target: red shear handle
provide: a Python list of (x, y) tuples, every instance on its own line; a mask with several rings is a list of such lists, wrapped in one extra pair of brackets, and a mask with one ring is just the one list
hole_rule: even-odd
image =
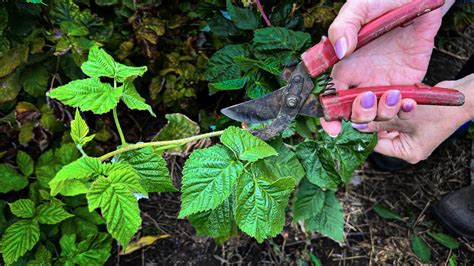
[[(409, 22), (415, 18), (440, 7), (444, 4), (444, 0), (413, 0), (413, 1), (389, 12), (364, 25), (359, 32), (358, 37), (358, 43), (356, 50), (367, 44), (382, 35), (392, 30)], [(339, 61), (335, 53), (333, 46), (327, 37), (323, 36), (320, 42), (302, 54), (301, 58), (308, 70), (309, 75), (312, 77), (317, 77)]]
[(393, 86), (387, 86), (367, 87), (336, 91), (334, 95), (320, 96), (320, 102), (324, 111), (325, 118), (327, 121), (336, 120), (349, 120), (351, 116), (352, 106), (354, 99), (361, 93), (369, 91), (373, 91), (379, 100), (383, 93), (389, 90), (400, 90), (402, 98), (410, 98), (414, 100), (419, 104), (425, 105), (459, 106), (464, 104), (464, 95), (460, 92), (456, 90), (437, 87), (432, 87), (422, 84), (417, 85)]

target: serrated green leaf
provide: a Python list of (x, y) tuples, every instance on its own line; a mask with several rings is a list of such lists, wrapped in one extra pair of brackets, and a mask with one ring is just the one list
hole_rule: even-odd
[(124, 161), (131, 165), (136, 170), (140, 177), (140, 182), (141, 184), (147, 192), (173, 192), (177, 191), (171, 179), (166, 162), (161, 156), (155, 154), (153, 148), (148, 147), (137, 150), (131, 151), (124, 153), (120, 156), (120, 161)]
[(242, 173), (243, 169), (242, 163), (235, 158), (230, 150), (220, 145), (216, 145), (209, 148), (194, 151), (186, 162), (183, 171), (181, 205), (181, 209), (179, 214), (179, 218), (183, 218), (188, 215), (216, 208), (231, 194), (233, 185)]
[(237, 234), (238, 230), (234, 220), (234, 209), (232, 197), (231, 195), (228, 199), (226, 199), (217, 207), (215, 209), (190, 215), (188, 217), (190, 222), (197, 231), (198, 234), (207, 235), (215, 239), (220, 243), (229, 239), (233, 236)]
[(28, 251), (32, 249), (38, 241), (40, 235), (39, 226), (37, 221), (33, 219), (34, 220), (21, 220), (15, 223), (8, 227), (4, 234), (2, 238), (2, 247), (3, 259), (6, 264), (12, 264), (16, 261)]
[(268, 176), (272, 176), (276, 178), (289, 177), (293, 177), (297, 183), (305, 176), (305, 171), (302, 165), (297, 158), (295, 153), (285, 146), (285, 145), (281, 139), (277, 139), (270, 142), (271, 146), (274, 147), (278, 154), (279, 155), (272, 156), (265, 158), (257, 163), (258, 167)]
[(126, 246), (129, 241), (138, 230), (141, 224), (140, 210), (136, 199), (128, 187), (123, 183), (114, 183), (115, 181), (110, 178), (99, 177), (93, 184), (90, 190), (87, 194), (87, 198), (89, 205), (89, 211), (99, 207), (101, 208), (102, 214), (106, 221), (108, 231), (121, 245)]
[(46, 203), (38, 206), (36, 210), (36, 219), (37, 217), (39, 223), (44, 224), (56, 224), (64, 220), (74, 216), (63, 209), (63, 207), (57, 204), (53, 203)]
[(78, 109), (76, 109), (74, 120), (71, 121), (71, 131), (70, 133), (71, 137), (76, 144), (82, 146), (89, 142), (93, 139), (95, 135), (87, 136), (89, 133), (89, 128), (85, 120), (82, 118), (80, 113)]
[(23, 174), (27, 177), (31, 175), (33, 173), (34, 169), (34, 162), (30, 155), (20, 150), (17, 152), (16, 161), (18, 166)]
[(296, 153), (300, 161), (304, 167), (306, 171), (306, 175), (309, 181), (313, 184), (324, 189), (328, 189), (334, 191), (338, 189), (340, 183), (340, 178), (336, 170), (332, 164), (332, 160), (328, 162), (324, 159), (328, 158), (328, 152), (324, 153), (319, 147), (317, 142), (310, 141), (302, 143), (297, 146)]
[(53, 196), (59, 193), (63, 188), (65, 181), (73, 179), (80, 180), (88, 179), (93, 176), (101, 173), (101, 165), (99, 160), (95, 158), (87, 157), (81, 157), (75, 161), (63, 167), (54, 177), (49, 183), (49, 185), (51, 188), (51, 193)]
[(308, 33), (302, 32), (293, 31), (285, 28), (277, 27), (268, 27), (264, 28), (258, 29), (254, 31), (253, 46), (257, 51), (289, 50), (296, 52), (302, 50), (311, 44), (311, 37)]
[(136, 90), (134, 85), (130, 82), (126, 82), (122, 85), (123, 93), (121, 97), (122, 101), (126, 104), (128, 108), (132, 109), (141, 110), (146, 110), (154, 117), (156, 117), (151, 107), (151, 106), (146, 103), (144, 98), (140, 96), (140, 95)]
[(13, 214), (18, 217), (23, 218), (33, 218), (35, 215), (35, 204), (32, 200), (28, 199), (19, 199), (12, 203), (9, 203), (10, 209)]
[(217, 82), (241, 78), (241, 71), (238, 65), (234, 63), (233, 59), (236, 57), (246, 57), (250, 54), (248, 45), (238, 44), (240, 45), (228, 45), (213, 54), (208, 63), (205, 73), (205, 77), (207, 81), (213, 82)]
[(299, 221), (308, 219), (312, 217), (320, 214), (324, 206), (325, 200), (325, 192), (315, 185), (310, 183), (307, 179), (304, 179), (300, 185), (297, 193), (295, 199), (293, 206), (293, 213), (294, 221)]
[(100, 82), (99, 78), (88, 78), (90, 79), (76, 80), (64, 85), (56, 88), (48, 93), (49, 97), (56, 99), (67, 105), (80, 108), (83, 111), (91, 111), (96, 114), (101, 114), (106, 113), (116, 107), (123, 92), (121, 87), (115, 89), (108, 84)]
[(454, 238), (448, 235), (442, 233), (436, 232), (428, 232), (428, 235), (439, 243), (447, 248), (452, 249), (458, 249), (460, 245), (458, 241)]
[(266, 143), (262, 140), (254, 136), (250, 133), (245, 130), (235, 127), (230, 127), (225, 130), (220, 139), (223, 144), (232, 150), (239, 159), (246, 161), (253, 162), (270, 156), (277, 155), (277, 153), (273, 147)]
[(32, 96), (37, 97), (44, 96), (44, 95), (48, 88), (49, 73), (45, 67), (41, 65), (36, 65), (26, 69), (22, 71), (21, 76), (21, 80), (23, 88), (26, 92)]
[(32, 265), (51, 266), (52, 253), (43, 245), (39, 244), (37, 249), (35, 253), (35, 259), (28, 262), (28, 266)]
[(144, 74), (147, 70), (147, 66), (136, 67), (128, 66), (118, 63), (116, 63), (116, 68), (115, 79), (120, 82), (131, 81), (133, 81), (136, 77), (140, 76), (140, 77), (144, 75)]
[(27, 177), (25, 177), (19, 174), (8, 166), (4, 164), (0, 164), (0, 193), (7, 193), (11, 191), (18, 191), (24, 188), (28, 185), (28, 181)]
[(20, 45), (7, 51), (0, 59), (0, 78), (2, 78), (12, 73), (21, 64), (27, 61), (28, 57), (28, 53), (29, 51), (28, 46), (24, 45)]
[(263, 177), (261, 172), (257, 168), (253, 167), (251, 172), (245, 172), (238, 181), (236, 193), (237, 201), (235, 215), (236, 221), (240, 229), (247, 234), (253, 237), (260, 243), (265, 239), (269, 237), (273, 237), (281, 231), (285, 222), (285, 209), (288, 203), (289, 197), (295, 185), (294, 178), (281, 178), (273, 182)]
[(236, 79), (221, 81), (222, 82), (210, 83), (208, 84), (209, 92), (210, 95), (212, 95), (219, 91), (239, 90), (245, 87), (246, 83), (246, 79), (240, 78), (241, 79)]
[(227, 0), (226, 3), (227, 11), (228, 11), (231, 18), (237, 28), (245, 30), (253, 30), (257, 28), (260, 22), (260, 20), (258, 16), (257, 15), (256, 11), (250, 8), (240, 8), (233, 5), (231, 0)]
[(388, 209), (379, 203), (377, 203), (373, 206), (373, 210), (381, 217), (388, 220), (397, 220), (402, 221), (402, 219), (400, 216), (400, 215), (389, 209)]
[(305, 220), (305, 224), (308, 230), (312, 231), (316, 231), (337, 241), (342, 242), (344, 238), (343, 236), (344, 228), (343, 209), (334, 192), (330, 191), (325, 191), (325, 196), (323, 208), (322, 208), (320, 213)]
[(428, 262), (430, 260), (431, 256), (431, 250), (430, 248), (424, 240), (418, 235), (414, 233), (410, 236), (411, 247), (416, 256), (422, 261), (424, 262)]
[(112, 56), (111, 56), (104, 50), (96, 46), (89, 49), (88, 60), (81, 65), (81, 68), (84, 73), (90, 77), (96, 78), (103, 77), (109, 77), (113, 78), (115, 75), (115, 61)]
[(115, 78), (118, 82), (131, 81), (137, 76), (141, 76), (147, 71), (147, 67), (134, 67), (128, 66), (115, 62), (112, 56), (106, 53), (105, 50), (101, 49), (95, 46), (89, 50), (88, 60), (81, 65), (81, 68), (84, 73), (90, 77), (96, 78), (103, 77)]

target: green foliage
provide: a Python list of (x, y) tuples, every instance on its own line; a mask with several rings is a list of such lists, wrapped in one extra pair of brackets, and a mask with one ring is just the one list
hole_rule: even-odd
[(78, 109), (76, 109), (74, 120), (71, 121), (71, 137), (75, 144), (80, 146), (81, 147), (83, 146), (94, 139), (95, 135), (96, 134), (90, 135), (88, 136), (89, 132), (89, 128), (84, 119), (82, 118), (80, 113)]
[(11, 264), (16, 261), (28, 251), (32, 249), (39, 240), (40, 232), (38, 221), (34, 220), (21, 220), (9, 226), (3, 235), (2, 240), (2, 249), (3, 259), (6, 264)]
[(32, 200), (28, 199), (20, 199), (12, 203), (9, 204), (11, 212), (16, 216), (22, 218), (33, 218), (35, 215), (35, 204)]
[(243, 161), (255, 162), (256, 161), (270, 156), (277, 155), (277, 152), (269, 145), (263, 141), (248, 132), (235, 127), (229, 127), (224, 133), (221, 137), (221, 142), (233, 151), (236, 157)]
[(431, 250), (430, 248), (425, 241), (425, 240), (415, 233), (413, 233), (410, 238), (411, 246), (412, 249), (415, 254), (421, 261), (426, 262), (430, 260), (431, 256)]
[(4, 164), (0, 164), (0, 193), (7, 193), (11, 191), (18, 191), (24, 188), (28, 185), (28, 181), (27, 178), (17, 173), (12, 169), (8, 166)]
[(458, 241), (454, 238), (445, 234), (437, 232), (428, 232), (428, 235), (439, 243), (447, 248), (452, 249), (458, 249), (460, 245)]
[(377, 203), (373, 206), (373, 210), (381, 217), (388, 220), (399, 220), (401, 221), (402, 219), (399, 214), (398, 214), (391, 210), (385, 207), (379, 203)]

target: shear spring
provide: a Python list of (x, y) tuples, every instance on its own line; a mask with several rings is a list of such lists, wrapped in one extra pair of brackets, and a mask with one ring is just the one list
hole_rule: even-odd
[(332, 77), (328, 75), (324, 75), (322, 78), (324, 82), (324, 87), (322, 91), (322, 95), (323, 97), (326, 96), (335, 95), (336, 93), (336, 88), (334, 87), (335, 85)]

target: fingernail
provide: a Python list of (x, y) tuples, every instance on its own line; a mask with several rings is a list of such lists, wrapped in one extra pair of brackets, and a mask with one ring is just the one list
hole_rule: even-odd
[(362, 97), (361, 102), (361, 106), (366, 109), (369, 109), (373, 107), (375, 103), (375, 95), (373, 92), (369, 91), (370, 92), (365, 92)]
[(404, 105), (403, 103), (402, 110), (405, 112), (409, 112), (413, 110), (413, 104), (411, 103), (405, 103)]
[(386, 104), (391, 107), (392, 106), (394, 106), (399, 102), (400, 98), (400, 91), (398, 90), (391, 90), (388, 94), (386, 98)]
[(366, 129), (368, 126), (368, 124), (361, 124), (351, 123), (352, 127), (356, 129), (361, 130)]
[(335, 46), (335, 52), (338, 58), (341, 59), (344, 57), (347, 51), (348, 47), (347, 40), (345, 37), (342, 37), (336, 41)]

